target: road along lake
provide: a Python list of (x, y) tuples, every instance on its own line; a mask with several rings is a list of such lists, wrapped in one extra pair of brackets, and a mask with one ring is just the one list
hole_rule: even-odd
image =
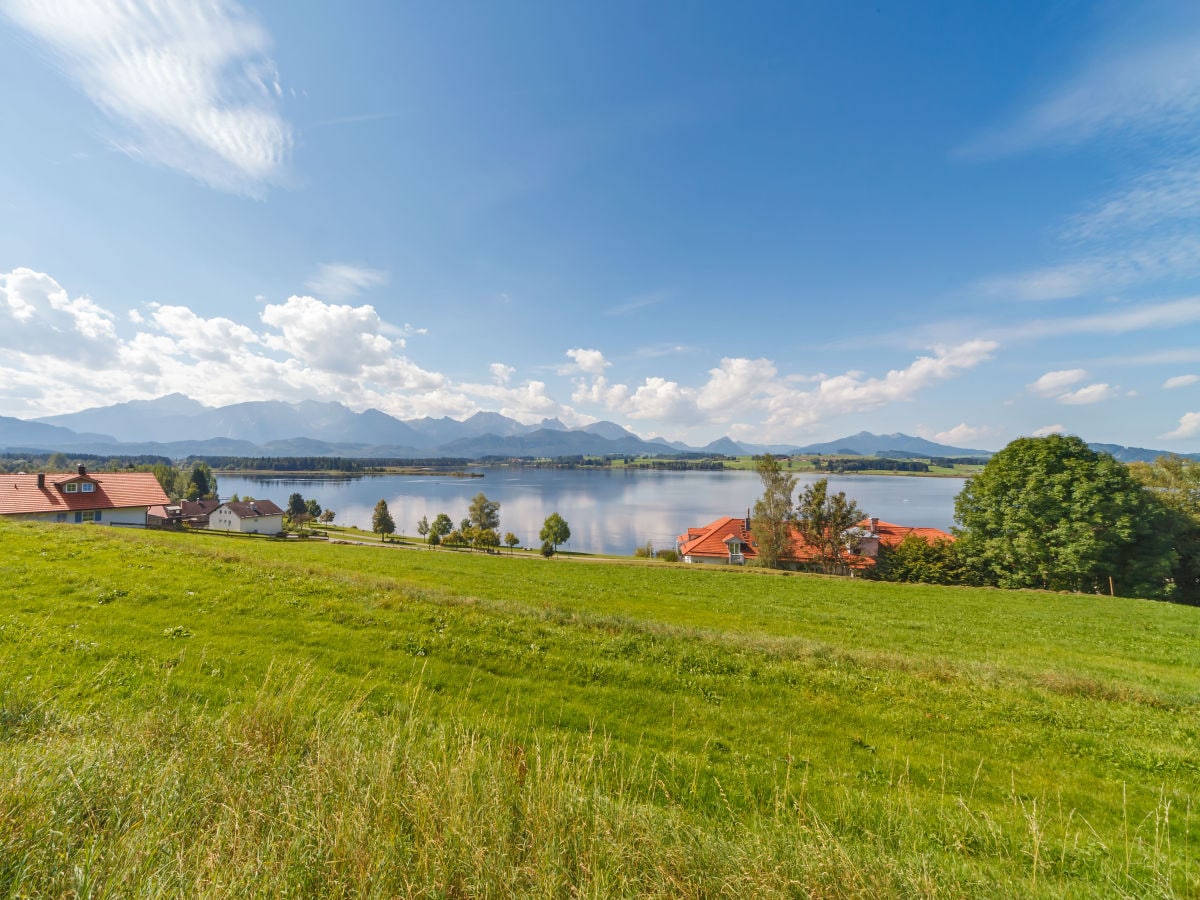
[[(650, 541), (656, 549), (674, 548), (676, 536), (690, 526), (703, 525), (722, 515), (743, 516), (762, 492), (757, 474), (743, 471), (695, 472), (661, 472), (625, 469), (546, 469), (511, 467), (473, 467), (470, 471), (484, 473), (484, 478), (396, 475), (338, 478), (217, 474), (222, 499), (234, 494), (272, 500), (283, 508), (294, 491), (336, 512), (336, 523), (370, 529), (372, 510), (379, 499), (386, 500), (399, 533), (415, 535), (418, 519), (444, 512), (457, 524), (467, 516), (470, 499), (481, 491), (500, 503), (501, 535), (511, 530), (525, 547), (541, 543), (536, 539), (546, 517), (557, 511), (569, 524), (572, 536), (565, 550), (626, 555)], [(953, 523), (953, 500), (966, 482), (959, 478), (854, 475), (829, 477), (831, 491), (845, 491), (866, 515), (901, 524), (949, 529)], [(800, 475), (800, 490), (819, 476)]]

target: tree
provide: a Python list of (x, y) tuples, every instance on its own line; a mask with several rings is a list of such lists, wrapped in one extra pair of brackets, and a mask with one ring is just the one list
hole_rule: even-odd
[(789, 556), (791, 551), (791, 521), (793, 513), (793, 494), (796, 483), (796, 476), (784, 472), (778, 460), (770, 454), (765, 454), (757, 460), (756, 469), (763, 486), (763, 494), (755, 503), (750, 528), (755, 540), (757, 554), (760, 564), (769, 568), (778, 568), (781, 562)]
[(539, 535), (540, 540), (549, 542), (552, 546), (555, 553), (559, 545), (565, 543), (570, 539), (571, 533), (568, 523), (564, 520), (558, 512), (553, 512), (545, 521)]
[(374, 507), (372, 518), (372, 532), (380, 534), (381, 540), (385, 540), (387, 535), (395, 533), (395, 524), (384, 499), (380, 499)]
[(520, 542), (520, 540), (513, 532), (509, 531), (504, 536), (504, 544), (508, 546), (511, 555), (513, 550)]
[(195, 462), (188, 478), (188, 485), (183, 493), (189, 500), (214, 498), (217, 494), (217, 481), (209, 466), (203, 462)]
[(1176, 559), (1171, 572), (1167, 595), (1170, 599), (1187, 603), (1200, 604), (1200, 461), (1174, 455), (1160, 456), (1154, 463), (1136, 462), (1129, 466), (1131, 473), (1167, 510), (1166, 530), (1171, 536)]
[(419, 535), (427, 540), (430, 532), (430, 524), (427, 517), (423, 515), (417, 524), (417, 531)]
[(481, 492), (473, 498), (469, 510), (470, 523), (477, 528), (485, 530), (497, 529), (500, 523), (499, 512), (501, 504), (497, 501), (491, 501)]
[(956, 542), (946, 539), (930, 542), (916, 534), (909, 534), (895, 547), (881, 546), (874, 566), (865, 571), (868, 577), (884, 581), (897, 582), (913, 582), (942, 585), (971, 583), (970, 575), (959, 556)]
[(320, 516), (320, 521), (325, 524), (332, 524), (336, 517), (336, 513), (331, 509), (325, 509)]
[(463, 518), (460, 522), (458, 530), (464, 533), (469, 531), (472, 527), (472, 523), (470, 518)]
[(796, 528), (807, 544), (812, 547), (823, 570), (832, 573), (845, 566), (845, 556), (849, 548), (847, 544), (847, 534), (863, 518), (863, 514), (854, 501), (847, 498), (844, 492), (829, 494), (828, 479), (822, 478), (806, 487), (800, 497), (796, 511)]
[(1128, 468), (1110, 455), (1094, 451), (1075, 435), (1016, 439), (990, 459), (982, 471), (971, 479), (955, 500), (955, 517), (960, 526), (960, 552), (986, 583), (1013, 588), (1027, 587), (1108, 594), (1111, 577), (1114, 590), (1128, 596), (1161, 596), (1168, 593), (1169, 578), (1176, 559), (1169, 533), (1166, 508), (1154, 495), (1139, 484)]
[(475, 529), (472, 538), (472, 542), (473, 546), (491, 553), (499, 547), (501, 542), (498, 532), (494, 529)]
[(431, 542), (436, 544), (441, 542), (444, 538), (452, 532), (454, 527), (452, 521), (446, 513), (439, 513), (431, 525), (431, 535), (439, 539)]
[(540, 552), (543, 557), (548, 559), (554, 555), (555, 551), (554, 546), (548, 541), (543, 541), (540, 550)]
[(322, 514), (322, 509), (319, 503), (314, 499), (305, 500), (305, 512), (314, 519), (316, 519)]
[(289, 517), (293, 517), (307, 512), (305, 501), (300, 493), (294, 492), (289, 497), (286, 512)]

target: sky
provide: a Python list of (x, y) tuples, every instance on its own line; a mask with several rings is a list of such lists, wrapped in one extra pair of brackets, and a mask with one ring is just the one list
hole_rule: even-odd
[(458, 3), (0, 0), (0, 415), (31, 418), (180, 392), (212, 406), (252, 400), (331, 400), (408, 419), (496, 411), (530, 424), (554, 416), (570, 427), (610, 419), (638, 434), (702, 444), (724, 435), (749, 442), (802, 444), (862, 431), (911, 433), (965, 448), (997, 449), (1018, 436), (1067, 432), (1095, 441), (1188, 452), (1200, 450), (1200, 9), (1194, 4), (1043, 2), (573, 2)]

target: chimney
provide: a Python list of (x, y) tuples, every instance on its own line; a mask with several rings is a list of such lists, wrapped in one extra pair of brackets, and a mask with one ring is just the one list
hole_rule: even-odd
[(45, 473), (38, 473), (37, 478), (37, 485), (38, 489), (45, 489)]
[(86, 467), (83, 463), (79, 463), (77, 467), (77, 472), (79, 476), (86, 476), (87, 472)]
[(751, 525), (750, 512), (750, 508), (748, 507), (746, 512), (745, 525), (746, 530), (749, 531)]
[(878, 528), (879, 518), (877, 517), (870, 517), (870, 529), (873, 533), (877, 532)]

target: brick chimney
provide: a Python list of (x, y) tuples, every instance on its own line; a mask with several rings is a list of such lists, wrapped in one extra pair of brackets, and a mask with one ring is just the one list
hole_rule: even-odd
[(86, 476), (87, 474), (86, 466), (81, 462), (77, 467), (77, 472), (79, 476)]
[(41, 473), (39, 472), (37, 476), (37, 485), (38, 489), (45, 489), (45, 473)]

